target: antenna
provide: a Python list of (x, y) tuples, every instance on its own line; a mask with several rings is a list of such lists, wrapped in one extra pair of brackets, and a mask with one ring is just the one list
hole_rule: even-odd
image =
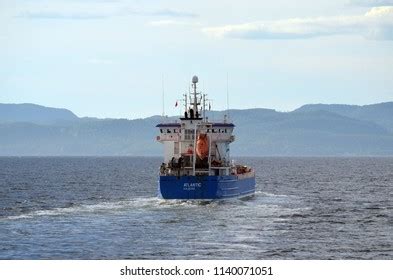
[[(215, 115), (214, 111), (215, 110), (211, 111), (211, 116), (213, 121), (215, 119)], [(212, 108), (213, 108), (213, 99), (209, 99), (210, 102), (209, 107)]]
[(187, 86), (185, 92), (183, 96), (184, 96), (184, 112), (187, 112), (188, 110), (188, 100), (187, 100), (190, 89), (189, 84), (187, 83), (189, 88), (188, 89), (188, 93), (187, 90)]
[(205, 122), (206, 120), (206, 94), (204, 94), (202, 95), (203, 101), (203, 118)]
[(195, 114), (199, 113), (198, 112), (198, 105), (200, 102), (199, 103), (197, 98), (198, 94), (197, 89), (198, 78), (195, 74), (192, 78), (193, 95), (193, 109)]
[(182, 113), (186, 113), (188, 108), (186, 107), (188, 107), (187, 104), (187, 93), (186, 93), (182, 96), (184, 97), (183, 102), (184, 100), (184, 112)]
[(164, 83), (164, 74), (162, 74), (162, 116), (165, 117), (165, 98)]
[(190, 105), (190, 107), (192, 103), (191, 92), (191, 86), (189, 83), (188, 90), (188, 96)]
[(226, 79), (226, 83), (227, 89), (226, 93), (227, 109), (227, 115), (229, 120), (229, 84), (228, 73), (227, 71)]

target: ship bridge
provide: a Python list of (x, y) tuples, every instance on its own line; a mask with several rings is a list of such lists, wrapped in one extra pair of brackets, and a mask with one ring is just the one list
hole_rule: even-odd
[(195, 75), (192, 80), (193, 91), (184, 97), (184, 116), (180, 117), (178, 122), (166, 123), (161, 123), (156, 126), (159, 130), (158, 141), (164, 145), (164, 161), (161, 167), (161, 173), (168, 173), (172, 175), (175, 173), (180, 176), (185, 175), (228, 175), (233, 172), (234, 166), (230, 158), (230, 149), (229, 144), (236, 140), (233, 134), (235, 125), (225, 120), (221, 122), (210, 122), (205, 113), (206, 105), (206, 95), (197, 91), (197, 85), (198, 79)]

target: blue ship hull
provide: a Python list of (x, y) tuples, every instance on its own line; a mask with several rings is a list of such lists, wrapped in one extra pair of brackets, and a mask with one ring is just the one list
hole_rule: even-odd
[(243, 197), (253, 195), (255, 192), (255, 176), (240, 179), (234, 175), (230, 175), (228, 176), (179, 176), (181, 177), (173, 176), (160, 176), (158, 190), (159, 196), (165, 199), (179, 199), (184, 200), (201, 199), (205, 199), (209, 200), (214, 199), (225, 199), (237, 197)]

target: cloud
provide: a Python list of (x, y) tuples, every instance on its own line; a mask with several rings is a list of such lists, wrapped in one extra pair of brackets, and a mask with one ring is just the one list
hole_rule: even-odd
[(78, 1), (74, 0), (74, 2), (68, 3), (49, 3), (45, 5), (41, 5), (41, 7), (33, 6), (28, 10), (20, 12), (16, 17), (30, 19), (50, 19), (54, 20), (56, 19), (63, 20), (67, 19), (72, 20), (105, 19), (114, 17), (135, 16), (160, 17), (165, 18), (194, 18), (198, 16), (197, 14), (176, 10), (169, 9), (153, 10), (139, 10), (121, 2), (108, 0), (91, 0), (87, 2)]
[(387, 6), (393, 6), (393, 0), (351, 0), (350, 3), (354, 5), (369, 7)]
[(118, 16), (124, 13), (124, 8), (119, 2), (98, 1), (91, 1), (85, 2), (73, 0), (67, 3), (54, 1), (52, 2), (38, 2), (37, 5), (30, 5), (20, 12), (16, 17), (35, 20), (39, 19), (62, 20), (79, 20), (102, 19)]
[(99, 19), (103, 19), (111, 17), (111, 15), (106, 13), (95, 13), (77, 12), (67, 13), (67, 12), (45, 11), (39, 11), (37, 12), (25, 12), (21, 13), (17, 16), (18, 18), (37, 19), (45, 19), (76, 20), (82, 20)]
[(305, 18), (295, 18), (283, 20), (269, 21), (263, 21), (217, 27), (212, 27), (204, 28), (203, 32), (216, 37), (225, 37), (232, 38), (261, 40), (268, 39), (303, 39), (323, 36), (348, 34), (355, 35), (361, 35), (368, 39), (379, 40), (393, 40), (393, 7), (389, 6), (383, 7), (375, 7), (369, 10), (366, 14), (357, 16), (341, 16), (327, 17)]

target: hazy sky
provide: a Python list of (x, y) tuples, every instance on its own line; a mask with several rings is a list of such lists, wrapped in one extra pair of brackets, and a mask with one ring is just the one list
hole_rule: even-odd
[(226, 109), (226, 77), (229, 73), (230, 108), (244, 108), (261, 107), (287, 111), (307, 103), (335, 103), (368, 104), (393, 100), (393, 0), (277, 0), (273, 1), (253, 0), (231, 1), (137, 0), (0, 0), (0, 103), (32, 103), (70, 109), (79, 116), (138, 118), (162, 113), (162, 75), (164, 79), (166, 114), (177, 114), (174, 104), (188, 88), (192, 75), (197, 74), (200, 79), (200, 88), (213, 99), (213, 109)]

